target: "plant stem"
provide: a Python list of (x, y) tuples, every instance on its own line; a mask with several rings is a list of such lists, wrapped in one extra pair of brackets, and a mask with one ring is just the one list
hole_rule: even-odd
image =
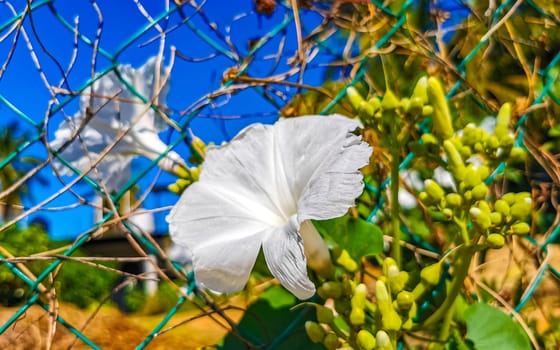
[[(444, 317), (451, 317), (454, 309), (454, 303), (463, 285), (468, 272), (472, 256), (472, 249), (467, 246), (463, 246), (457, 249), (454, 267), (454, 276), (448, 293), (446, 298), (439, 308), (423, 323), (424, 327), (434, 324)], [(441, 334), (449, 334), (449, 330), (450, 322), (442, 324)]]
[(400, 154), (400, 145), (398, 141), (398, 130), (396, 130), (396, 124), (395, 122), (391, 128), (391, 134), (390, 136), (392, 140), (390, 147), (391, 151), (391, 170), (390, 174), (391, 180), (390, 186), (391, 204), (391, 219), (393, 231), (392, 254), (391, 254), (400, 270), (401, 266), (401, 233), (399, 216), (400, 214), (400, 206), (398, 198), (399, 186), (399, 176)]

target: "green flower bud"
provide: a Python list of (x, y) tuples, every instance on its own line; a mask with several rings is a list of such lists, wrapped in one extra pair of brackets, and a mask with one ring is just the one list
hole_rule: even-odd
[(472, 190), (472, 198), (475, 200), (481, 200), (485, 199), (488, 193), (488, 187), (483, 183), (479, 183), (479, 184), (475, 186)]
[(498, 225), (502, 223), (503, 217), (501, 213), (495, 211), (490, 213), (490, 218), (492, 225)]
[(330, 324), (334, 321), (334, 316), (333, 311), (329, 308), (320, 305), (316, 305), (316, 316), (317, 320), (319, 323)]
[[(205, 157), (207, 146), (201, 139), (195, 136), (191, 141), (190, 146), (194, 152), (192, 152), (201, 156), (199, 157), (205, 158)], [(197, 168), (199, 172), (201, 170)], [(191, 171), (192, 173), (192, 168)]]
[(351, 104), (356, 110), (359, 110), (362, 102), (365, 102), (364, 98), (361, 95), (355, 87), (352, 86), (347, 88), (346, 93), (347, 97), (348, 97)]
[(362, 101), (359, 105), (357, 110), (360, 118), (366, 119), (366, 120), (374, 116), (375, 111), (371, 105), (365, 101)]
[(386, 313), (382, 314), (382, 324), (384, 329), (390, 331), (399, 331), (402, 325), (402, 321), (400, 315), (396, 312), (394, 308), (390, 308)]
[(415, 115), (420, 115), (423, 113), (424, 103), (421, 98), (412, 98), (409, 103), (408, 113)]
[(484, 211), (479, 208), (475, 207), (471, 207), (469, 211), (472, 220), (480, 229), (484, 230), (488, 229), (491, 225), (491, 221), (489, 213), (485, 213)]
[(494, 131), (494, 135), (500, 140), (501, 140), (508, 135), (508, 130), (512, 112), (512, 107), (510, 103), (504, 103), (501, 107), (498, 113), (496, 121), (496, 126)]
[(494, 206), (495, 211), (503, 215), (504, 216), (509, 216), (510, 211), (510, 207), (508, 203), (504, 200), (503, 199), (499, 199), (495, 201)]
[(359, 268), (358, 264), (354, 261), (350, 255), (347, 250), (343, 249), (340, 254), (336, 260), (336, 263), (343, 267), (345, 269), (349, 272), (356, 272)]
[(526, 192), (519, 192), (514, 194), (514, 197), (516, 202), (523, 201), (527, 199), (531, 200), (531, 194), (532, 193), (524, 191)]
[(462, 147), (458, 148), (459, 152), (463, 159), (467, 159), (472, 156), (472, 151), (470, 147), (466, 146), (460, 146)]
[(381, 102), (378, 97), (373, 97), (366, 102), (371, 105), (375, 111), (378, 111), (381, 107)]
[(399, 99), (396, 96), (390, 89), (388, 89), (385, 94), (381, 102), (381, 105), (384, 110), (391, 110), (395, 109), (399, 107), (400, 103)]
[(434, 134), (444, 140), (448, 139), (453, 136), (454, 130), (452, 125), (451, 116), (442, 86), (439, 80), (431, 76), (428, 80), (427, 93), (429, 102), (433, 107), (432, 121), (433, 125), (432, 129)]
[(424, 181), (425, 185), (425, 190), (432, 201), (433, 200), (434, 202), (438, 202), (444, 197), (445, 193), (445, 192), (438, 183), (430, 179), (428, 179)]
[(417, 99), (422, 103), (420, 104), (424, 104), (428, 103), (428, 94), (427, 90), (428, 84), (428, 79), (425, 75), (418, 80), (416, 85), (411, 96), (413, 100)]
[(438, 145), (439, 143), (439, 142), (435, 136), (433, 134), (429, 133), (426, 133), (421, 136), (421, 140), (423, 144), (429, 144)]
[(405, 112), (409, 112), (410, 107), (411, 103), (411, 102), (408, 98), (404, 97), (406, 98), (402, 98), (399, 103), (399, 107)]
[(328, 333), (323, 340), (323, 344), (327, 349), (328, 350), (335, 350), (339, 348), (340, 344), (340, 342), (337, 335), (333, 333)]
[(325, 299), (332, 298), (337, 299), (341, 297), (342, 295), (342, 287), (340, 282), (328, 281), (327, 281), (320, 286), (318, 290), (319, 295), (323, 298)]
[(510, 227), (510, 232), (511, 234), (520, 235), (524, 235), (529, 233), (530, 231), (530, 225), (525, 222), (521, 222), (515, 224)]
[(482, 180), (486, 179), (490, 174), (490, 169), (485, 165), (481, 165), (483, 166), (479, 166), (476, 170), (478, 177)]
[(181, 194), (182, 190), (177, 183), (173, 183), (169, 185), (168, 186), (168, 190), (173, 193), (177, 194)]
[(518, 201), (510, 207), (510, 214), (512, 218), (519, 220), (524, 220), (530, 215), (532, 208), (532, 202), (530, 198), (525, 198), (524, 200), (520, 201)]
[(515, 204), (516, 200), (516, 195), (517, 194), (509, 192), (511, 193), (505, 193), (507, 194), (503, 195), (501, 199), (503, 200), (510, 206), (514, 204)]
[(486, 242), (490, 248), (497, 249), (503, 247), (505, 243), (505, 239), (503, 235), (495, 233), (491, 234), (489, 234), (486, 240)]
[(378, 330), (376, 334), (376, 338), (377, 348), (375, 349), (387, 350), (391, 350), (393, 349), (389, 335), (383, 330)]
[(482, 183), (482, 180), (478, 171), (474, 167), (471, 163), (466, 169), (465, 175), (464, 177), (464, 181), (463, 181), (467, 189), (468, 188), (472, 188)]
[(396, 303), (399, 310), (403, 313), (404, 313), (410, 310), (415, 301), (413, 293), (404, 290), (399, 292), (396, 298)]
[[(391, 275), (393, 275), (398, 274), (399, 270), (396, 262), (393, 258), (389, 257), (386, 257), (383, 262), (383, 275), (387, 277), (391, 277)], [(396, 268), (396, 271), (394, 271), (394, 268)], [(390, 273), (389, 270), (392, 269)]]
[(479, 141), (480, 141), (480, 132), (479, 134), (478, 129), (473, 123), (466, 125), (464, 129), (463, 130), (463, 134), (461, 140), (464, 145), (471, 146), (475, 143)]
[(489, 136), (486, 140), (486, 147), (491, 150), (496, 150), (500, 145), (500, 143), (497, 137), (493, 135), (491, 136)]
[(357, 308), (352, 308), (349, 317), (350, 323), (355, 326), (359, 326), (364, 324), (365, 322), (365, 313), (363, 309)]
[(447, 159), (449, 166), (450, 170), (456, 179), (462, 180), (465, 179), (466, 171), (465, 166), (463, 160), (461, 156), (451, 141), (447, 140), (443, 141), (443, 146), (448, 159)]
[(403, 290), (406, 285), (407, 281), (408, 283), (409, 276), (408, 272), (404, 271), (399, 271), (396, 275), (389, 277), (389, 287), (391, 291), (392, 295), (398, 293)]
[(386, 286), (384, 282), (380, 280), (376, 280), (376, 299), (379, 310), (382, 314), (387, 313), (389, 309), (392, 309), (391, 300), (391, 299)]
[(356, 341), (361, 350), (371, 350), (375, 348), (376, 346), (376, 341), (375, 337), (368, 331), (363, 329), (358, 332), (358, 333), (356, 337)]
[(510, 152), (508, 160), (513, 163), (522, 162), (526, 160), (527, 158), (527, 154), (523, 148), (519, 147), (513, 147)]
[(432, 203), (431, 199), (425, 191), (423, 191), (418, 194), (418, 199), (422, 202), (428, 205), (432, 204)]
[(433, 107), (430, 105), (424, 105), (422, 108), (422, 116), (426, 117), (433, 114)]
[(434, 286), (438, 284), (440, 280), (442, 272), (442, 267), (441, 263), (434, 263), (436, 264), (429, 265), (423, 268), (420, 273), (421, 281), (426, 284), (432, 286)]
[(353, 308), (359, 308), (363, 310), (365, 306), (367, 291), (365, 284), (361, 283), (356, 286), (354, 290), (354, 294), (351, 299), (351, 304)]
[(451, 220), (453, 218), (454, 214), (452, 209), (448, 208), (443, 208), (442, 213), (444, 215), (444, 219), (447, 221)]
[(335, 308), (335, 310), (338, 314), (347, 315), (349, 314), (351, 310), (351, 306), (350, 301), (348, 298), (343, 298), (339, 299), (336, 299), (334, 304)]
[(326, 336), (326, 332), (325, 331), (320, 325), (315, 322), (311, 321), (306, 321), (305, 324), (305, 329), (307, 334), (313, 343), (321, 343), (325, 337)]
[(463, 196), (464, 199), (466, 203), (471, 202), (472, 198), (472, 191), (468, 190), (469, 191), (464, 191)]
[(462, 204), (463, 199), (462, 196), (456, 193), (450, 193), (445, 196), (445, 200), (448, 207), (453, 208), (459, 208)]

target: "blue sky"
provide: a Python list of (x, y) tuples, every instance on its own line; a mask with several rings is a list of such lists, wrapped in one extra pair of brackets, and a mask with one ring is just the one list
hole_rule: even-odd
[[(46, 5), (36, 9), (26, 19), (23, 26), (42, 70), (38, 71), (24, 38), (24, 34), (20, 32), (10, 61), (0, 81), (0, 94), (5, 103), (0, 102), (0, 127), (5, 127), (14, 121), (18, 122), (18, 131), (36, 135), (39, 126), (46, 125), (46, 140), (52, 140), (56, 129), (65, 116), (73, 116), (79, 108), (78, 99), (74, 99), (46, 121), (45, 116), (50, 103), (54, 103), (43, 79), (51, 86), (57, 86), (63, 76), (57, 63), (66, 69), (74, 53), (74, 35), (56, 16), (72, 24), (77, 22), (80, 33), (91, 40), (95, 37), (99, 22), (95, 11), (89, 1), (70, 1), (58, 0), (53, 2), (54, 11)], [(213, 59), (191, 62), (176, 58), (171, 77), (171, 90), (166, 104), (172, 109), (171, 117), (180, 123), (185, 120), (180, 114), (207, 93), (218, 89), (224, 72), (229, 68), (235, 66), (236, 62), (222, 54), (216, 54), (216, 49), (203, 40), (188, 25), (182, 25), (166, 35), (163, 53), (168, 61), (173, 46), (183, 55), (196, 59), (215, 55)], [(136, 37), (149, 23), (133, 1), (99, 2), (103, 18), (100, 48), (112, 56), (119, 52), (116, 61), (139, 67), (150, 57), (157, 53), (162, 43), (158, 38), (159, 33), (153, 28)], [(276, 108), (252, 88), (243, 92), (220, 98), (203, 109), (191, 124), (193, 132), (205, 141), (219, 143), (230, 138), (246, 125), (256, 121), (270, 123), (276, 119)], [(229, 29), (232, 43), (242, 56), (247, 55), (247, 40), (260, 38), (281, 22), (290, 13), (281, 7), (271, 18), (251, 14), (253, 1), (233, 1), (224, 6), (222, 1), (207, 1), (204, 6), (204, 14), (224, 32)], [(93, 212), (91, 208), (80, 204), (75, 195), (65, 193), (22, 222), (28, 222), (38, 215), (48, 220), (52, 238), (73, 238), (93, 226)], [(67, 77), (68, 84), (62, 85), (63, 89), (78, 90), (92, 74), (92, 47), (79, 39), (75, 64)], [(47, 186), (31, 180), (32, 197), (25, 202), (26, 207), (32, 207), (58, 191), (62, 186), (49, 165), (39, 173), (49, 181)], [(258, 52), (249, 72), (252, 76), (265, 77), (270, 73), (274, 61), (268, 56), (277, 52), (279, 37), (273, 39)], [(227, 43), (210, 29), (192, 7), (184, 6), (183, 11), (193, 25), (227, 51)], [(149, 194), (144, 204), (146, 208), (156, 208), (171, 205), (177, 200), (177, 196), (162, 192)], [(285, 54), (275, 72), (285, 71), (287, 57), (294, 54), (297, 45), (295, 33), (292, 23), (285, 28), (287, 36)], [(0, 56), (3, 63), (8, 57), (16, 34), (14, 27), (3, 25)], [(43, 160), (48, 156), (44, 145), (40, 140), (24, 151), (21, 156), (33, 156)], [(165, 2), (146, 0), (143, 4), (150, 15), (156, 18), (166, 11)], [(75, 193), (90, 200), (95, 192), (90, 185), (80, 183), (72, 188)], [(167, 20), (159, 22), (163, 27), (171, 28), (182, 20), (178, 12), (173, 12)], [(14, 16), (8, 6), (0, 6), (0, 23), (6, 23)], [(101, 71), (111, 65), (111, 60), (98, 54), (95, 71)], [(140, 187), (147, 188), (158, 172), (156, 167), (140, 181)], [(157, 232), (166, 232), (165, 213), (156, 214)], [(304, 21), (311, 29), (320, 21), (320, 16), (303, 14)], [(306, 81), (320, 81), (322, 71), (310, 69)], [(133, 171), (140, 171), (150, 163), (139, 157), (133, 164)], [(176, 180), (171, 175), (162, 174), (156, 184), (164, 186)], [(165, 140), (174, 141), (179, 136), (171, 131), (160, 135)], [(184, 158), (188, 158), (188, 148), (181, 143), (176, 149)], [(12, 1), (17, 14), (24, 9), (25, 1)], [(7, 105), (13, 105), (32, 121), (27, 121)], [(41, 49), (42, 44), (56, 60), (56, 62)], [(72, 177), (65, 177), (63, 181), (71, 181)], [(65, 96), (59, 95), (61, 102)]]
[[(98, 3), (103, 22), (99, 47), (109, 58), (100, 53), (92, 68), (92, 47), (86, 41), (93, 41), (99, 28), (99, 18), (90, 0), (55, 0), (50, 8), (47, 1), (33, 2), (38, 7), (25, 17), (23, 24), (24, 33), (9, 21), (14, 16), (9, 4), (13, 5), (15, 13), (21, 13), (26, 5), (26, 0), (16, 0), (0, 5), (0, 63), (11, 57), (0, 80), (0, 129), (16, 121), (20, 133), (27, 132), (32, 136), (37, 135), (40, 128), (46, 126), (46, 141), (52, 140), (57, 127), (64, 118), (74, 115), (79, 108), (78, 98), (74, 98), (45, 121), (46, 112), (67, 99), (66, 95), (57, 94), (58, 101), (54, 100), (47, 86), (58, 86), (63, 76), (68, 80), (60, 88), (74, 91), (79, 90), (92, 74), (111, 66), (111, 60), (139, 67), (150, 57), (158, 53), (161, 45), (167, 63), (171, 55), (171, 48), (193, 60), (183, 60), (176, 56), (171, 78), (171, 89), (167, 101), (171, 118), (180, 123), (185, 122), (184, 112), (204, 95), (220, 88), (224, 72), (235, 66), (247, 56), (249, 41), (262, 38), (275, 29), (282, 29), (257, 51), (249, 66), (248, 74), (253, 77), (265, 77), (287, 71), (290, 67), (286, 64), (298, 49), (294, 21), (285, 19), (293, 13), (280, 5), (271, 18), (254, 14), (252, 0), (232, 1), (209, 0), (202, 3), (205, 17), (189, 6), (183, 6), (182, 13), (175, 11), (158, 23), (167, 31), (164, 42), (159, 39), (159, 32), (153, 27), (148, 29), (150, 22), (132, 0), (104, 1)], [(270, 123), (276, 119), (278, 107), (287, 102), (278, 96), (273, 97), (277, 107), (268, 101), (253, 87), (237, 93), (221, 97), (201, 109), (190, 125), (194, 133), (206, 142), (220, 143), (231, 138), (243, 127), (256, 121)], [(93, 209), (78, 202), (78, 195), (90, 201), (94, 194), (93, 187), (81, 182), (71, 188), (75, 194), (65, 193), (47, 204), (24, 220), (22, 225), (37, 216), (47, 219), (52, 238), (74, 238), (93, 226)], [(24, 204), (30, 209), (58, 191), (64, 186), (54, 175), (50, 165), (39, 172), (49, 183), (43, 186), (32, 179), (29, 183), (32, 195)], [(320, 85), (326, 70), (320, 65), (334, 59), (325, 49), (308, 64), (303, 81), (311, 85)], [(150, 209), (173, 205), (178, 197), (165, 191), (148, 194), (143, 206)], [(304, 38), (320, 23), (322, 16), (303, 10), (300, 14)], [(142, 1), (145, 11), (153, 18), (159, 18), (167, 12), (166, 1)], [(43, 141), (39, 140), (23, 152), (21, 156), (33, 156), (42, 160), (48, 156)], [(164, 218), (167, 212), (156, 214), (156, 232), (164, 233), (168, 230)], [(156, 176), (156, 167), (139, 181), (141, 188), (146, 189)], [(176, 180), (173, 176), (163, 173), (157, 180), (157, 185), (163, 188)], [(133, 163), (133, 173), (145, 169), (149, 162), (138, 157)], [(173, 142), (180, 136), (171, 131), (162, 133), (162, 140)], [(292, 95), (297, 91), (294, 87), (274, 86), (286, 96)], [(185, 144), (181, 142), (175, 150), (187, 160), (189, 152)], [(212, 30), (206, 21), (214, 22), (220, 33), (228, 33), (227, 40)], [(74, 32), (64, 25), (65, 20), (70, 27), (76, 26), (83, 37), (76, 39)], [(281, 43), (284, 50), (276, 66), (275, 57)], [(330, 49), (343, 50), (343, 46), (330, 42)], [(76, 60), (68, 74), (62, 74), (72, 60)], [(26, 42), (26, 36), (34, 50), (32, 54)], [(436, 6), (453, 5), (455, 0)], [(41, 72), (37, 68), (33, 56), (40, 64)], [(171, 1), (169, 7), (174, 9), (175, 3)], [(73, 177), (63, 177), (65, 183)], [(459, 18), (452, 15), (453, 23)], [(178, 25), (187, 18), (186, 24)]]

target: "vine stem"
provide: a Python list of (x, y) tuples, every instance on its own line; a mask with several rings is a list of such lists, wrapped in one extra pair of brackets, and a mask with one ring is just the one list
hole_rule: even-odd
[[(426, 320), (423, 324), (424, 327), (434, 324), (439, 321), (444, 317), (449, 318), (452, 316), (454, 309), (454, 303), (464, 283), (465, 278), (467, 277), (472, 255), (472, 250), (470, 246), (463, 246), (458, 248), (454, 265), (455, 273), (447, 297), (438, 309), (429, 317)], [(440, 332), (440, 336), (449, 334), (450, 322), (444, 322)]]
[(390, 174), (391, 180), (390, 185), (391, 207), (391, 220), (393, 229), (392, 256), (400, 270), (401, 267), (401, 233), (399, 216), (400, 214), (400, 206), (398, 198), (399, 186), (400, 147), (398, 140), (398, 130), (395, 130), (398, 123), (393, 123), (391, 129), (391, 158), (391, 169)]

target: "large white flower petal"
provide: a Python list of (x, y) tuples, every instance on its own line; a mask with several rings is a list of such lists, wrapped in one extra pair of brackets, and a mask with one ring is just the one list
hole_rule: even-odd
[(301, 300), (307, 299), (313, 296), (315, 292), (315, 286), (309, 279), (307, 273), (306, 258), (304, 254), (304, 248), (302, 239), (298, 232), (298, 226), (295, 216), (286, 225), (276, 228), (267, 235), (263, 242), (263, 251), (268, 266), (273, 276), (277, 278), (285, 288)]
[(197, 182), (190, 186), (166, 219), (170, 224), (170, 234), (174, 242), (189, 250), (193, 256), (193, 267), (197, 280), (203, 283), (208, 288), (222, 292), (232, 292), (242, 289), (247, 281), (261, 245), (261, 239), (272, 226), (267, 222), (275, 218), (267, 217), (268, 211), (256, 202), (242, 200), (235, 195), (235, 188), (229, 188), (217, 183)]
[(283, 168), (277, 143), (275, 143), (272, 126), (259, 124), (253, 124), (245, 129), (229, 143), (218, 148), (210, 148), (207, 152), (204, 164), (200, 176), (200, 181), (226, 182), (237, 184), (236, 191), (240, 196), (259, 203), (278, 215), (280, 219), (279, 224), (286, 222), (297, 210), (296, 205), (297, 199), (291, 191), (287, 180), (287, 176)]
[(352, 132), (361, 125), (357, 120), (338, 115), (329, 116), (310, 116), (286, 119), (279, 122), (276, 131), (277, 142), (281, 143), (283, 150), (283, 163), (290, 186), (298, 194), (298, 219), (300, 223), (307, 219), (326, 219), (342, 216), (354, 203), (355, 198), (360, 195), (363, 189), (362, 176), (359, 169), (368, 163), (372, 150), (363, 140)]
[[(167, 145), (161, 141), (157, 133), (168, 125), (150, 107), (149, 103), (145, 103), (129, 90), (132, 88), (149, 102), (158, 94), (157, 104), (164, 104), (169, 90), (168, 77), (169, 69), (164, 67), (153, 57), (137, 70), (128, 65), (119, 65), (115, 71), (110, 72), (96, 80), (82, 95), (80, 101), (80, 110), (73, 118), (72, 122), (63, 120), (55, 134), (55, 138), (50, 144), (56, 151), (80, 129), (78, 137), (62, 152), (62, 156), (77, 169), (85, 171), (91, 167), (92, 162), (98, 159), (101, 154), (105, 153), (108, 146), (113, 147), (97, 167), (102, 180), (109, 184), (110, 190), (117, 190), (117, 185), (126, 183), (124, 176), (130, 176), (129, 164), (134, 156), (142, 155), (154, 160), (167, 149)], [(177, 168), (185, 165), (184, 160), (175, 152), (170, 151), (159, 163), (162, 168), (170, 172), (176, 172)], [(55, 160), (54, 166), (64, 175), (73, 174), (64, 166)], [(120, 164), (111, 163), (125, 161)], [(155, 73), (158, 66), (159, 74)], [(125, 170), (118, 173), (114, 171)], [(157, 85), (156, 78), (160, 81)]]

